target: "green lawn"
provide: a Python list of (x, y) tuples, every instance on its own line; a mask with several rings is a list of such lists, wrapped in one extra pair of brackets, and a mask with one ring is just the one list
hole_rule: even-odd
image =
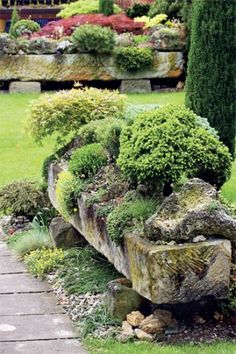
[(126, 343), (124, 344), (110, 340), (102, 340), (95, 339), (91, 340), (86, 340), (85, 345), (90, 354), (236, 354), (236, 344), (230, 343), (218, 343), (210, 345), (198, 345), (200, 346), (186, 345), (181, 346), (179, 345), (170, 345), (166, 346), (150, 343), (135, 342), (133, 343)]
[(51, 153), (53, 145), (51, 141), (48, 139), (43, 147), (38, 147), (24, 131), (23, 124), (27, 116), (27, 111), (30, 101), (37, 98), (37, 95), (29, 94), (15, 94), (11, 95), (5, 94), (1, 94), (0, 97), (0, 171), (0, 185), (3, 185), (16, 179), (27, 178), (40, 179), (40, 170), (41, 164), (45, 157)]
[[(2, 94), (0, 97), (0, 179), (0, 186), (17, 179), (26, 178), (40, 179), (42, 160), (52, 152), (53, 146), (53, 139), (47, 139), (43, 147), (36, 145), (32, 140), (24, 131), (23, 124), (27, 116), (27, 112), (30, 102), (38, 97), (36, 94)], [(129, 94), (127, 101), (134, 104), (153, 103), (164, 105), (168, 103), (179, 104), (184, 104), (184, 93), (180, 92), (176, 93), (162, 93), (140, 94)], [(232, 176), (229, 182), (227, 182), (223, 188), (223, 195), (232, 203), (236, 204), (236, 188), (234, 187), (236, 182), (236, 162), (234, 162)]]

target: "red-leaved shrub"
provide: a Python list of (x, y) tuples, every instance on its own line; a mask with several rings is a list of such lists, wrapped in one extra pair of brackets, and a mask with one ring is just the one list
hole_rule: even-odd
[(109, 27), (119, 33), (130, 32), (137, 34), (143, 34), (144, 28), (144, 23), (139, 22), (135, 22), (130, 18), (124, 14), (120, 14), (108, 16), (101, 14), (83, 14), (75, 16), (68, 18), (50, 22), (42, 28), (40, 31), (33, 34), (32, 38), (41, 37), (43, 36), (55, 39), (58, 39), (64, 36), (70, 36), (73, 32), (75, 28), (81, 25), (88, 24), (101, 25), (99, 26)]

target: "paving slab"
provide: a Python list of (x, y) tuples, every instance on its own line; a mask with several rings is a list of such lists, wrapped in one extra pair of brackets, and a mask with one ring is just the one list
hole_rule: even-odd
[(81, 347), (80, 343), (76, 340), (52, 340), (48, 341), (41, 341), (19, 342), (1, 342), (0, 353), (3, 354), (13, 354), (17, 353), (30, 354), (43, 354), (41, 353), (50, 354), (86, 354), (85, 350)]
[(56, 297), (49, 293), (26, 293), (22, 294), (8, 294), (6, 295), (0, 294), (0, 316), (24, 315), (29, 314), (27, 315), (38, 314), (56, 314), (65, 313), (64, 309), (60, 306), (57, 303)]
[(39, 280), (34, 278), (28, 274), (3, 274), (5, 275), (0, 275), (0, 294), (13, 293), (39, 292), (42, 291), (49, 291), (50, 289), (48, 284)]
[(12, 254), (12, 253), (6, 245), (5, 243), (1, 242), (0, 245), (0, 257), (3, 256), (11, 256)]
[(39, 340), (62, 339), (70, 339), (75, 338), (75, 333), (73, 328), (72, 323), (67, 315), (63, 314), (56, 315), (34, 315), (12, 316), (0, 316), (0, 342), (5, 341), (17, 341), (22, 340), (26, 341), (33, 340)]
[(8, 257), (6, 260), (6, 257), (0, 257), (0, 274), (8, 274), (13, 273), (11, 274), (18, 273), (26, 273), (26, 268), (25, 268), (23, 263), (17, 260), (17, 258), (12, 256), (13, 257)]

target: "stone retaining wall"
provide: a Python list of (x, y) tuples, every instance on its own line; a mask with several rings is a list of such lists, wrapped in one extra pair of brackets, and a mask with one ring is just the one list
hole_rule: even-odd
[[(221, 239), (195, 243), (185, 243), (181, 245), (176, 244), (172, 245), (158, 245), (143, 238), (136, 234), (130, 234), (126, 235), (123, 248), (111, 240), (107, 232), (105, 221), (97, 217), (96, 210), (96, 204), (89, 208), (85, 206), (88, 197), (88, 193), (82, 193), (82, 195), (78, 200), (78, 211), (75, 215), (71, 216), (69, 221), (85, 238), (90, 244), (107, 258), (115, 267), (120, 272), (132, 282), (133, 289), (146, 298), (157, 304), (170, 303), (187, 302), (197, 300), (203, 297), (212, 295), (217, 298), (224, 298), (228, 296), (231, 258), (231, 241)], [(63, 170), (57, 165), (51, 164), (49, 171), (49, 196), (51, 201), (55, 208), (58, 208), (55, 196), (55, 191), (57, 176)]]
[(182, 52), (156, 52), (154, 55), (154, 61), (152, 69), (131, 73), (119, 70), (115, 64), (114, 58), (111, 56), (83, 54), (28, 55), (0, 55), (0, 81), (12, 81), (16, 80), (23, 81), (55, 81), (59, 82), (68, 81), (89, 81), (100, 80), (104, 81), (119, 80), (132, 80), (145, 79), (168, 78), (178, 78), (183, 74), (184, 58)]

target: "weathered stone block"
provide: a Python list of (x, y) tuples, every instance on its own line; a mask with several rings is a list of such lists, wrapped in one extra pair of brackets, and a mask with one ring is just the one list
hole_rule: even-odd
[(151, 91), (151, 84), (150, 80), (122, 80), (122, 82), (120, 88), (121, 93), (150, 93)]
[(156, 304), (169, 303), (188, 302), (198, 300), (202, 297), (211, 295), (217, 298), (225, 298), (228, 294), (231, 259), (231, 243), (227, 240), (215, 240), (198, 243), (193, 243), (169, 246), (168, 245), (156, 246), (145, 240), (137, 237), (131, 234), (126, 236), (126, 242), (130, 264), (130, 277), (134, 289), (143, 296), (150, 299)]
[(107, 308), (111, 316), (121, 321), (123, 321), (130, 312), (136, 310), (141, 306), (144, 299), (134, 290), (132, 288), (131, 282), (125, 278), (121, 278), (116, 280), (115, 280), (108, 283), (107, 298), (106, 300)]
[(40, 93), (41, 91), (41, 83), (39, 82), (25, 82), (17, 81), (15, 82), (11, 82), (9, 86), (9, 92), (12, 93), (21, 93), (28, 92), (32, 93), (32, 92), (36, 93)]
[(49, 229), (51, 237), (56, 247), (61, 248), (68, 248), (78, 246), (83, 246), (86, 242), (84, 238), (70, 223), (66, 222), (65, 221), (62, 217), (55, 217), (51, 222)]
[(70, 54), (49, 54), (35, 55), (31, 54), (13, 55), (5, 55), (0, 53), (0, 80), (5, 81), (17, 80), (28, 81), (82, 81), (101, 80), (105, 81), (114, 80), (132, 80), (158, 78), (174, 78), (179, 77), (183, 74), (184, 57), (182, 52), (154, 52), (153, 67), (142, 71), (133, 72), (123, 71), (116, 67), (114, 56), (108, 55), (92, 55), (84, 53)]
[[(225, 298), (228, 296), (231, 258), (231, 241), (220, 239), (197, 243), (191, 243), (168, 245), (157, 245), (146, 238), (142, 238), (137, 234), (126, 235), (124, 239), (124, 246), (119, 246), (111, 240), (107, 232), (105, 220), (101, 220), (96, 213), (96, 207), (92, 208), (86, 208), (86, 201), (89, 197), (89, 193), (82, 193), (78, 201), (78, 212), (70, 218), (71, 224), (85, 237), (88, 242), (108, 259), (115, 267), (115, 268), (127, 278), (131, 280), (133, 289), (142, 296), (157, 304), (169, 303), (188, 302), (196, 300), (210, 295), (216, 298)], [(55, 186), (58, 174), (62, 170), (60, 166), (51, 164), (49, 171), (49, 193), (50, 199), (55, 208), (58, 207), (55, 195)], [(129, 312), (137, 309), (133, 308)]]
[(224, 206), (219, 202), (218, 193), (214, 187), (200, 179), (194, 177), (183, 186), (179, 193), (172, 193), (163, 203), (157, 212), (147, 220), (145, 227), (145, 234), (152, 240), (160, 240), (169, 241), (173, 240), (178, 241), (192, 241), (195, 236), (202, 235), (205, 237), (211, 237), (216, 235), (220, 237), (224, 237), (231, 240), (236, 240), (236, 220), (229, 215), (227, 213)]

